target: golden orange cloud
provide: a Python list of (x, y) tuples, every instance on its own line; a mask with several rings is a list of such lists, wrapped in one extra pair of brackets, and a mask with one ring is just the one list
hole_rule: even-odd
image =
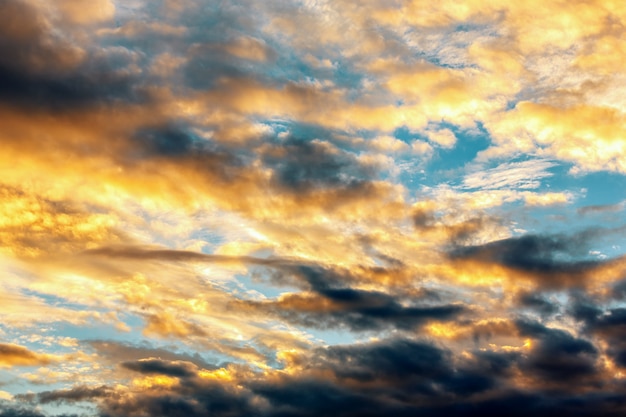
[(34, 352), (20, 345), (3, 343), (4, 344), (0, 344), (0, 367), (29, 366), (39, 366), (46, 365), (60, 361), (61, 356)]

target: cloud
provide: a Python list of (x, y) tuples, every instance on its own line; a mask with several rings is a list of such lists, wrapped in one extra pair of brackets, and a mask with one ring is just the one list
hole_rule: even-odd
[(518, 300), (521, 306), (533, 309), (539, 312), (544, 315), (548, 315), (556, 313), (559, 310), (558, 305), (555, 301), (547, 299), (538, 294), (532, 293), (526, 293), (524, 294), (520, 294)]
[(0, 205), (0, 223), (4, 227), (0, 233), (1, 239), (7, 244), (3, 252), (17, 257), (34, 258), (47, 255), (53, 250), (58, 253), (79, 250), (101, 242), (113, 242), (122, 240), (124, 235), (113, 228), (115, 217), (104, 213), (100, 214), (87, 212), (76, 205), (65, 201), (58, 201), (31, 193), (27, 193), (18, 188), (0, 185), (0, 194), (2, 198)]
[(618, 367), (622, 368), (626, 368), (626, 345), (623, 341), (623, 337), (626, 330), (626, 310), (622, 308), (610, 308), (603, 310), (597, 306), (581, 300), (574, 305), (574, 313), (578, 319), (582, 321), (585, 325), (585, 330), (598, 337), (608, 345), (607, 351)]
[(115, 4), (109, 0), (98, 0), (94, 1), (78, 0), (58, 0), (57, 6), (63, 15), (63, 17), (74, 23), (85, 24), (95, 23), (112, 19), (115, 13)]
[[(79, 108), (86, 105), (95, 106), (114, 101), (135, 101), (141, 94), (135, 95), (132, 77), (122, 71), (123, 67), (129, 64), (127, 57), (117, 57), (112, 53), (98, 53), (89, 51), (56, 34), (53, 29), (54, 22), (40, 9), (25, 1), (12, 0), (2, 3), (2, 19), (7, 19), (2, 26), (3, 40), (0, 44), (0, 71), (1, 77), (0, 101), (14, 105), (19, 104), (28, 108), (43, 108), (48, 110), (64, 108)], [(86, 13), (90, 7), (83, 7), (79, 9)], [(117, 66), (113, 63), (116, 58), (121, 61)], [(72, 0), (65, 3), (76, 3)]]
[(452, 148), (456, 143), (456, 137), (453, 132), (448, 129), (443, 129), (435, 131), (428, 133), (428, 137), (430, 141), (435, 143), (445, 148)]
[(533, 189), (538, 188), (541, 184), (540, 180), (552, 176), (548, 169), (556, 166), (549, 161), (537, 160), (533, 160), (514, 163), (506, 163), (488, 170), (483, 170), (469, 174), (464, 178), (463, 183), (464, 187), (468, 188), (493, 189), (509, 188), (518, 189)]
[(253, 310), (258, 310), (274, 314), (296, 324), (318, 328), (347, 328), (353, 331), (376, 330), (380, 331), (392, 327), (409, 330), (434, 320), (452, 320), (466, 310), (462, 305), (404, 306), (393, 297), (381, 292), (361, 291), (350, 289), (334, 289), (325, 291), (318, 295), (302, 293), (281, 295), (277, 300), (270, 300), (259, 302), (249, 301), (234, 304)]
[(556, 329), (549, 329), (537, 323), (519, 321), (517, 325), (522, 336), (528, 336), (537, 340), (537, 344), (533, 344), (531, 352), (520, 364), (521, 371), (532, 375), (548, 382), (555, 381), (561, 382), (576, 378), (582, 385), (585, 379), (599, 374), (600, 369), (597, 363), (598, 351), (590, 341), (576, 338), (566, 332)]
[(124, 258), (140, 260), (186, 261), (200, 261), (222, 263), (249, 263), (255, 265), (275, 265), (279, 266), (292, 264), (295, 262), (287, 259), (260, 258), (245, 256), (233, 256), (213, 254), (206, 254), (192, 251), (134, 246), (130, 245), (119, 245), (117, 246), (102, 247), (87, 250), (82, 253), (87, 256), (99, 256), (115, 258)]
[(577, 209), (577, 213), (581, 215), (587, 215), (599, 213), (610, 213), (622, 211), (626, 206), (626, 202), (619, 202), (621, 203), (602, 205), (595, 205), (585, 206)]
[(113, 392), (109, 387), (103, 386), (91, 388), (91, 387), (78, 386), (68, 390), (46, 391), (41, 392), (36, 395), (38, 402), (42, 404), (55, 403), (72, 403), (87, 400), (92, 400), (96, 398), (101, 398), (109, 395)]
[[(565, 161), (574, 163), (573, 172), (601, 171), (605, 170), (622, 173), (626, 170), (623, 164), (623, 147), (620, 139), (623, 135), (623, 113), (610, 107), (583, 104), (562, 107), (553, 105), (523, 102), (516, 105), (515, 110), (495, 120), (489, 127), (493, 134), (496, 146), (485, 151), (482, 155), (487, 157), (526, 151), (537, 148), (543, 155)], [(598, 124), (599, 119), (604, 122)]]
[(211, 366), (197, 353), (193, 355), (180, 353), (162, 348), (156, 348), (148, 346), (137, 346), (130, 344), (122, 343), (110, 340), (91, 340), (84, 343), (94, 349), (102, 359), (113, 364), (122, 363), (135, 363), (143, 359), (152, 357), (171, 362), (192, 363), (205, 369)]
[[(44, 417), (45, 415), (40, 412), (36, 410), (24, 408), (14, 407), (8, 407), (0, 404), (0, 416), (5, 417)], [(57, 416), (60, 417), (62, 416)]]
[(108, 322), (112, 317), (97, 313), (99, 312), (78, 310), (61, 306), (48, 304), (44, 298), (31, 295), (25, 295), (15, 288), (0, 288), (0, 300), (3, 306), (3, 310), (0, 315), (5, 324), (19, 327), (31, 325), (36, 323), (41, 324), (46, 323), (65, 322), (77, 325), (84, 325), (89, 322)]
[(0, 416), (39, 416), (65, 412), (103, 416), (215, 416), (536, 415), (623, 415), (625, 357), (623, 302), (626, 259), (621, 253), (624, 119), (622, 9), (603, 0), (567, 4), (551, 0), (521, 2), (383, 1), (251, 2), (144, 1), (12, 0), (0, 2), (0, 217), (1, 323), (0, 365), (10, 382), (1, 386)]
[(429, 344), (400, 339), (389, 342), (374, 343), (362, 346), (330, 347), (325, 350), (323, 356), (327, 361), (320, 366), (332, 367), (339, 378), (346, 379), (353, 379), (365, 382), (373, 380), (401, 383), (408, 378), (422, 378), (426, 381), (443, 377), (452, 370), (449, 369), (447, 354), (438, 348)]
[[(308, 416), (331, 412), (341, 416), (374, 415), (387, 412), (396, 412), (403, 416), (418, 412), (428, 415), (436, 415), (449, 409), (449, 397), (458, 399), (454, 409), (474, 415), (472, 410), (485, 410), (495, 409), (515, 415), (522, 404), (512, 399), (517, 398), (525, 404), (522, 408), (525, 412), (533, 409), (545, 414), (554, 407), (567, 409), (568, 396), (550, 400), (540, 394), (506, 391), (496, 399), (475, 397), (472, 401), (459, 398), (471, 398), (479, 393), (498, 389), (495, 377), (504, 378), (513, 374), (509, 369), (519, 362), (526, 363), (519, 355), (475, 353), (472, 359), (454, 369), (449, 362), (450, 353), (428, 343), (398, 339), (390, 341), (323, 348), (314, 353), (313, 362), (303, 362), (299, 371), (269, 379), (252, 379), (245, 382), (239, 392), (221, 389), (190, 376), (184, 385), (173, 385), (170, 393), (133, 393), (122, 403), (115, 399), (102, 405), (114, 414), (142, 409), (151, 409), (154, 415), (163, 415), (166, 403), (172, 406), (171, 410), (181, 410), (194, 415), (210, 408), (218, 415), (245, 412), (244, 408), (257, 404), (257, 410), (267, 416), (276, 416), (286, 414)], [(545, 358), (553, 350), (575, 357), (588, 351), (587, 345), (563, 334), (561, 342), (538, 347), (529, 360), (531, 365), (539, 358)], [(608, 399), (597, 398), (607, 412), (614, 408)], [(591, 408), (582, 411), (581, 415), (595, 415)], [(314, 377), (331, 372), (333, 379)], [(185, 397), (174, 400), (174, 393), (184, 393)], [(190, 394), (195, 401), (184, 399)], [(590, 397), (585, 402), (593, 404)]]
[(4, 367), (25, 366), (38, 366), (47, 365), (58, 361), (61, 359), (59, 356), (34, 352), (23, 346), (12, 344), (2, 343), (0, 346), (0, 366)]
[[(156, 380), (137, 380), (132, 386), (92, 387), (77, 386), (69, 390), (40, 392), (35, 398), (42, 403), (96, 400), (102, 416), (132, 415), (150, 410), (151, 415), (201, 415), (210, 411), (216, 415), (241, 415), (255, 412), (267, 416), (294, 415), (311, 416), (330, 412), (343, 416), (377, 415), (393, 411), (401, 415), (436, 415), (453, 410), (464, 415), (495, 411), (515, 415), (533, 411), (544, 416), (556, 409), (573, 410), (571, 402), (577, 398), (578, 416), (619, 413), (623, 406), (611, 400), (615, 394), (593, 395), (575, 392), (548, 397), (539, 391), (514, 389), (518, 369), (540, 386), (574, 376), (578, 378), (592, 376), (597, 352), (587, 341), (576, 338), (561, 330), (550, 329), (534, 322), (517, 322), (521, 335), (537, 341), (529, 354), (474, 351), (451, 362), (452, 352), (425, 341), (398, 338), (367, 343), (320, 348), (290, 358), (285, 369), (269, 371), (262, 377), (243, 368), (231, 367), (208, 371), (192, 366), (187, 362), (173, 362), (156, 359), (124, 363), (134, 370)], [(550, 366), (541, 366), (540, 361), (550, 361)]]
[(312, 188), (366, 188), (368, 179), (373, 177), (373, 169), (359, 164), (357, 159), (353, 156), (335, 148), (331, 145), (318, 140), (308, 141), (300, 141), (295, 138), (277, 146), (269, 147), (264, 153), (264, 158), (266, 165), (275, 168), (273, 177), (278, 185), (297, 192), (305, 192)]
[[(53, 72), (71, 68), (80, 62), (81, 53), (80, 49), (75, 48), (59, 39), (54, 38), (48, 19), (38, 8), (26, 1), (11, 0), (2, 3), (2, 15), (3, 23), (2, 28), (3, 40), (0, 44), (2, 55), (0, 63), (3, 72), (18, 77), (20, 70), (30, 73), (39, 73), (47, 70)], [(7, 87), (2, 89), (6, 93), (11, 92), (9, 80), (5, 80)], [(20, 87), (25, 87), (25, 83)]]
[[(338, 283), (355, 283), (361, 280), (371, 280), (367, 275), (349, 274), (345, 271), (328, 269), (319, 266), (303, 264), (294, 259), (279, 259), (210, 255), (193, 252), (131, 247), (110, 247), (90, 250), (83, 252), (88, 256), (102, 256), (142, 260), (202, 262), (222, 264), (240, 264), (259, 267), (269, 268), (272, 279), (301, 287), (305, 290), (299, 293), (283, 294), (278, 299), (261, 301), (243, 300), (231, 300), (229, 309), (260, 312), (274, 316), (278, 316), (293, 322), (315, 327), (341, 327), (346, 326), (354, 330), (366, 330), (383, 329), (390, 325), (405, 329), (421, 325), (431, 320), (449, 320), (464, 312), (465, 308), (460, 304), (438, 305), (414, 303), (408, 306), (401, 296), (391, 295), (381, 291), (368, 291), (339, 286)], [(205, 334), (201, 328), (167, 314), (148, 316), (146, 331), (152, 333), (184, 336)]]
[(542, 236), (538, 235), (527, 235), (488, 243), (484, 245), (460, 247), (451, 250), (450, 254), (452, 259), (466, 260), (470, 259), (490, 263), (495, 263), (527, 274), (544, 287), (578, 286), (591, 285), (590, 278), (596, 272), (613, 263), (620, 264), (619, 260), (601, 262), (593, 260), (577, 260), (584, 252), (591, 238), (598, 233), (602, 233), (601, 229), (597, 231), (592, 230), (569, 236), (563, 235)]
[(148, 358), (146, 359), (141, 359), (137, 361), (128, 362), (124, 362), (120, 365), (126, 369), (144, 374), (157, 374), (175, 377), (187, 377), (193, 375), (195, 366), (188, 362), (175, 362), (165, 361), (155, 358)]

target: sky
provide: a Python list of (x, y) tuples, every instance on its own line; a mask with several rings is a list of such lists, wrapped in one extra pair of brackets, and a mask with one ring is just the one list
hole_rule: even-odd
[(0, 417), (121, 417), (506, 416), (626, 416), (626, 2), (615, 0), (300, 0), (0, 0)]

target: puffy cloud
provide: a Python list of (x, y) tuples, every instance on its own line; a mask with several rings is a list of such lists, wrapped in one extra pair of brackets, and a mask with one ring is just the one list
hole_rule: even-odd
[(57, 6), (65, 19), (67, 19), (73, 23), (83, 24), (87, 24), (105, 21), (112, 19), (115, 13), (115, 4), (110, 0), (98, 0), (94, 1), (76, 0), (57, 0)]
[[(536, 368), (537, 362), (558, 355), (550, 368), (549, 382), (573, 373), (578, 376), (586, 368), (585, 355), (594, 355), (595, 351), (588, 343), (559, 330), (548, 329), (537, 324), (520, 322), (518, 326), (522, 334), (538, 340), (538, 345), (527, 355), (478, 351), (466, 354), (464, 359), (450, 363), (450, 352), (427, 342), (404, 339), (320, 348), (300, 358), (291, 357), (289, 369), (271, 371), (263, 376), (244, 368), (231, 366), (212, 371), (177, 363), (154, 359), (132, 363), (135, 371), (153, 376), (149, 386), (139, 381), (128, 387), (92, 387), (77, 386), (68, 390), (40, 392), (35, 398), (41, 403), (82, 401), (88, 398), (97, 401), (102, 413), (108, 415), (135, 415), (148, 410), (156, 416), (180, 413), (199, 415), (210, 411), (219, 415), (239, 415), (253, 410), (266, 416), (278, 416), (286, 413), (305, 416), (328, 412), (343, 416), (372, 415), (391, 411), (406, 415), (418, 412), (430, 415), (448, 411), (450, 399), (455, 399), (458, 408), (473, 414), (473, 410), (498, 410), (514, 416), (524, 402), (523, 409), (546, 413), (553, 409), (570, 409), (566, 404), (578, 395), (590, 408), (581, 410), (580, 415), (595, 415), (592, 404), (606, 413), (619, 412), (622, 406), (610, 402), (611, 395), (585, 398), (585, 394), (563, 393), (552, 399), (538, 392), (513, 389), (516, 379), (509, 379), (519, 371), (543, 384), (545, 367)], [(483, 394), (501, 392), (497, 397)], [(501, 385), (508, 379), (508, 387)]]
[(537, 149), (539, 154), (574, 163), (573, 172), (609, 170), (623, 173), (626, 168), (622, 165), (624, 148), (623, 141), (623, 113), (615, 108), (586, 105), (569, 106), (564, 108), (543, 104), (524, 102), (518, 104), (515, 110), (502, 115), (490, 125), (497, 146), (489, 149), (483, 153), (484, 157), (521, 152)]

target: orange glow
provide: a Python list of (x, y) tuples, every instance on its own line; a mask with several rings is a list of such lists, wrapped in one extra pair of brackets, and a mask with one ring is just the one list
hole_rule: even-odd
[(147, 376), (139, 378), (132, 379), (132, 385), (138, 388), (145, 389), (152, 389), (159, 388), (168, 389), (178, 384), (178, 379), (169, 376), (161, 375), (155, 376)]

